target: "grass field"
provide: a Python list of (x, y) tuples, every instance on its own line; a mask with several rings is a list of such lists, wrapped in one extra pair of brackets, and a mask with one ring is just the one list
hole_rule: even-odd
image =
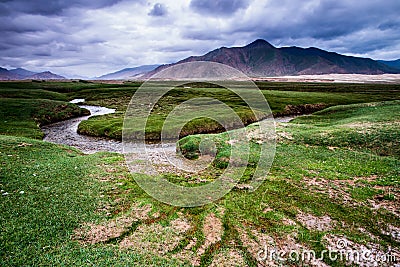
[[(334, 89), (336, 85), (323, 85), (324, 90), (319, 91), (308, 84), (295, 84), (285, 83), (276, 87), (273, 83), (270, 88), (264, 83), (262, 92), (269, 104), (272, 113), (276, 116), (311, 113), (330, 106), (397, 99), (400, 91), (400, 87), (396, 85), (387, 86), (375, 85), (368, 87), (364, 86), (360, 88), (356, 86), (348, 87), (347, 93)], [(215, 98), (225, 103), (238, 113), (245, 125), (255, 122), (255, 116), (248, 109), (240, 98), (225, 88), (195, 87), (191, 84), (192, 88), (180, 88), (172, 90), (166, 95), (160, 99), (159, 104), (153, 110), (148, 119), (147, 133), (150, 140), (159, 140), (162, 124), (168, 114), (179, 104), (189, 99), (206, 96)], [(94, 96), (93, 90), (81, 90), (77, 97), (87, 98), (89, 104), (102, 105), (118, 109), (116, 113), (92, 118), (81, 123), (79, 127), (79, 132), (85, 134), (96, 136), (104, 136), (121, 140), (124, 113), (137, 87), (119, 89), (115, 88), (100, 89)], [(193, 124), (186, 125), (182, 132), (184, 136), (197, 133), (214, 132), (219, 132), (223, 130), (219, 124), (205, 119), (199, 119)], [(306, 92), (309, 87), (313, 88), (310, 92)]]
[[(32, 139), (40, 137), (35, 118), (39, 105), (44, 117), (54, 112), (55, 108), (43, 109), (53, 104), (66, 105), (65, 101), (74, 98), (85, 98), (94, 103), (117, 107), (121, 113), (130, 92), (135, 90), (135, 85), (130, 84), (114, 90), (113, 85), (100, 85), (98, 90), (94, 84), (78, 83), (64, 84), (41, 83), (13, 84), (5, 83), (0, 85), (8, 88), (2, 94), (2, 120), (12, 118), (13, 125), (3, 123), (0, 139), (0, 212), (1, 232), (0, 239), (0, 266), (77, 266), (81, 265), (90, 266), (273, 266), (270, 261), (258, 259), (259, 253), (266, 245), (287, 251), (313, 249), (317, 254), (343, 240), (355, 251), (365, 247), (384, 254), (390, 246), (393, 252), (400, 260), (400, 196), (399, 119), (400, 111), (399, 94), (394, 94), (395, 87), (383, 92), (356, 92), (340, 93), (340, 85), (331, 85), (329, 92), (303, 92), (308, 85), (294, 85), (298, 90), (285, 91), (280, 89), (263, 91), (271, 96), (270, 106), (274, 112), (300, 112), (299, 105), (324, 103), (331, 107), (287, 123), (277, 124), (277, 141), (276, 156), (266, 181), (253, 193), (246, 186), (258, 157), (251, 158), (244, 176), (237, 187), (220, 200), (198, 208), (177, 208), (156, 201), (139, 188), (126, 166), (123, 155), (112, 153), (100, 153), (86, 155), (72, 148)], [(179, 141), (182, 151), (196, 162), (199, 139), (210, 138), (218, 141), (217, 154), (212, 166), (206, 172), (193, 176), (165, 172), (165, 178), (182, 185), (202, 184), (213, 180), (216, 174), (224, 171), (230, 148), (226, 133), (188, 136)], [(325, 259), (314, 262), (318, 266), (344, 266), (344, 261)], [(300, 260), (276, 260), (275, 265), (291, 266), (308, 265)], [(20, 91), (25, 86), (30, 90), (43, 90), (28, 93), (26, 99), (22, 99)], [(259, 143), (252, 140), (252, 151), (256, 154)], [(255, 124), (247, 126), (250, 133)], [(202, 92), (208, 92), (211, 88), (204, 88)]]

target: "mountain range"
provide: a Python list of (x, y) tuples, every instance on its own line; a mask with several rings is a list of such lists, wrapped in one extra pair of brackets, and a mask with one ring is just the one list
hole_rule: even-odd
[(398, 59), (396, 60), (390, 61), (378, 60), (378, 62), (382, 63), (391, 67), (398, 69), (400, 69), (400, 59)]
[(116, 72), (111, 73), (101, 76), (95, 79), (102, 80), (117, 80), (130, 79), (134, 79), (143, 75), (155, 69), (161, 65), (143, 65), (138, 67), (130, 68), (126, 68)]
[(201, 56), (192, 56), (172, 64), (162, 65), (146, 75), (146, 78), (170, 66), (182, 63), (200, 61), (209, 61), (216, 62), (228, 65), (241, 71), (251, 77), (264, 77), (277, 76), (300, 75), (337, 74), (371, 74), (400, 73), (400, 69), (385, 63), (366, 58), (347, 56), (332, 52), (325, 51), (314, 47), (309, 48), (289, 47), (276, 48), (265, 40), (259, 39), (243, 47), (222, 47), (207, 53)]
[(65, 77), (55, 74), (49, 71), (42, 72), (36, 73), (22, 68), (18, 68), (9, 70), (0, 67), (0, 80), (45, 80), (62, 79), (66, 79)]
[[(191, 56), (175, 63), (163, 65), (145, 65), (132, 68), (127, 68), (95, 78), (95, 80), (108, 80), (145, 79), (149, 78), (156, 73), (168, 67), (182, 63), (200, 61), (209, 61), (216, 62), (228, 65), (241, 71), (245, 74), (251, 77), (264, 77), (285, 76), (308, 75), (331, 74), (383, 74), (387, 73), (396, 74), (400, 74), (400, 59), (392, 61), (375, 60), (366, 58), (347, 56), (313, 47), (308, 48), (292, 47), (283, 47), (279, 48), (275, 47), (263, 39), (259, 39), (243, 47), (222, 47), (209, 52), (200, 56)], [(36, 79), (40, 80), (59, 79), (66, 79), (66, 78), (48, 71), (37, 73), (21, 68), (9, 70), (0, 67), (0, 80), (15, 80)]]

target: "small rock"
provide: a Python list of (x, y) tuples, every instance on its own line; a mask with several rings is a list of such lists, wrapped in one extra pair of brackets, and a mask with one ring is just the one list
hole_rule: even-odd
[(10, 193), (6, 192), (1, 195), (5, 196), (10, 195), (8, 194)]
[(37, 177), (36, 176), (38, 175), (34, 173), (33, 176)]
[(32, 146), (32, 144), (23, 142), (24, 143), (19, 144), (18, 147), (21, 147)]
[(22, 194), (26, 193), (23, 191), (18, 192), (21, 194)]

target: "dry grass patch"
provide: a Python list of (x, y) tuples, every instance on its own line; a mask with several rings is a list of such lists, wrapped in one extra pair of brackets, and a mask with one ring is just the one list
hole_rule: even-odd
[[(218, 242), (220, 242), (224, 231), (222, 222), (220, 218), (214, 213), (210, 213), (204, 220), (203, 226), (204, 242), (196, 252), (192, 250), (197, 243), (197, 239), (193, 238), (189, 243), (182, 251), (175, 255), (175, 257), (185, 261), (189, 261), (193, 266), (199, 266), (200, 264), (201, 257), (206, 251), (209, 247)], [(217, 209), (217, 214), (222, 218), (225, 210), (222, 208)]]
[[(256, 260), (259, 266), (281, 266), (287, 264), (289, 259), (289, 252), (294, 251), (301, 253), (309, 249), (308, 247), (296, 241), (296, 233), (294, 232), (282, 237), (272, 237), (257, 230), (253, 229), (246, 231), (240, 228), (237, 228), (238, 233), (243, 245), (254, 259)], [(328, 266), (323, 262), (315, 258), (314, 258), (307, 262), (305, 266), (319, 266), (323, 267)], [(279, 259), (277, 253), (285, 252), (280, 261)], [(276, 251), (271, 258), (272, 251)], [(296, 264), (305, 264), (300, 262), (296, 262)]]
[(216, 243), (220, 241), (223, 233), (223, 226), (220, 218), (217, 217), (214, 213), (210, 213), (205, 219), (203, 227), (203, 231), (205, 239), (205, 241), (201, 248), (199, 250), (199, 254), (203, 254), (206, 249), (211, 245)]
[(279, 266), (273, 261), (267, 259), (263, 261), (259, 261), (259, 254), (260, 250), (264, 249), (266, 246), (271, 247), (275, 245), (275, 242), (273, 238), (254, 229), (252, 229), (248, 234), (245, 229), (237, 227), (236, 230), (238, 231), (239, 237), (243, 245), (254, 259), (258, 261), (259, 266)]
[(351, 205), (356, 205), (356, 203), (348, 192), (344, 190), (348, 188), (348, 186), (354, 182), (353, 180), (330, 180), (318, 178), (314, 178), (304, 177), (302, 181), (305, 183), (306, 187), (317, 192), (326, 193), (330, 198), (335, 200), (339, 202), (339, 203)]
[(226, 267), (245, 266), (246, 266), (244, 259), (241, 252), (235, 249), (227, 249), (221, 251), (213, 257), (212, 263), (208, 266), (213, 267), (218, 267), (222, 266)]
[(151, 206), (149, 205), (140, 206), (139, 204), (135, 204), (128, 213), (124, 215), (102, 223), (98, 225), (91, 223), (87, 223), (83, 225), (79, 228), (75, 230), (72, 239), (78, 241), (83, 244), (91, 244), (102, 243), (106, 242), (111, 239), (119, 237), (129, 230), (134, 222), (141, 221), (149, 218), (149, 213), (151, 210)]
[(305, 227), (310, 230), (325, 231), (331, 230), (333, 227), (334, 221), (328, 216), (327, 215), (320, 217), (315, 216), (311, 214), (307, 214), (301, 212), (296, 215), (297, 222), (298, 221)]
[[(351, 241), (344, 236), (340, 236), (331, 234), (327, 234), (322, 239), (325, 244), (327, 249), (331, 251), (338, 251), (342, 250), (343, 254), (342, 258), (344, 259), (341, 261), (347, 265), (351, 264), (355, 264), (358, 266), (398, 266), (396, 265), (392, 265), (396, 262), (399, 263), (400, 255), (400, 250), (396, 248), (384, 248), (380, 245), (376, 243), (359, 244)], [(339, 252), (335, 254), (338, 256), (338, 261), (340, 258), (340, 254)]]
[(80, 228), (75, 230), (72, 239), (76, 240), (82, 244), (93, 244), (105, 242), (113, 238), (116, 238), (120, 236), (125, 232), (126, 232), (131, 225), (134, 219), (125, 217), (126, 218), (121, 218), (113, 220), (101, 225), (91, 224), (93, 223), (85, 224)]
[(190, 223), (186, 219), (178, 218), (178, 219), (171, 221), (169, 226), (164, 226), (158, 223), (148, 224), (143, 224), (138, 227), (131, 235), (124, 238), (119, 245), (121, 249), (130, 249), (141, 253), (157, 255), (164, 255), (173, 250), (179, 243), (183, 239), (184, 235), (191, 227)]

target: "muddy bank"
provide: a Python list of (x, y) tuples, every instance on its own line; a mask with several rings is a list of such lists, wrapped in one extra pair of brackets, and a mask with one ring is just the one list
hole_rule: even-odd
[(318, 111), (322, 110), (330, 106), (324, 103), (318, 103), (316, 104), (312, 104), (292, 105), (286, 105), (286, 106), (283, 112), (276, 113), (274, 116), (276, 121), (281, 117), (299, 116), (302, 115), (311, 114)]

